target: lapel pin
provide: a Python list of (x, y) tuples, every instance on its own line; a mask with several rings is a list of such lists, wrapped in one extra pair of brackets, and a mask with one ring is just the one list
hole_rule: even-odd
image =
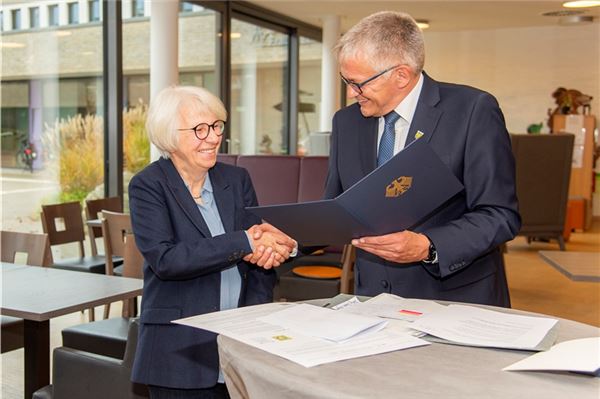
[(424, 137), (424, 133), (419, 130), (418, 130), (415, 135), (415, 139), (418, 139), (422, 137), (423, 135)]

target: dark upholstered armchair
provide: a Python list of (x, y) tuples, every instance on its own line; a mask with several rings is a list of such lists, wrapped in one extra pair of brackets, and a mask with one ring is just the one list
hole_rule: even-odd
[(570, 134), (562, 134), (520, 135), (512, 134), (511, 138), (513, 152), (516, 164), (517, 195), (519, 203), (519, 209), (522, 219), (522, 226), (519, 234), (527, 237), (529, 242), (534, 239), (557, 239), (561, 250), (565, 250), (565, 245), (563, 237), (568, 197), (574, 136)]
[(130, 382), (133, 361), (137, 344), (138, 326), (138, 320), (133, 318), (129, 326), (126, 350), (122, 360), (66, 347), (56, 348), (53, 353), (53, 384), (45, 387), (34, 393), (33, 399), (70, 399), (74, 398), (101, 399), (112, 398), (129, 399), (148, 398), (147, 387)]

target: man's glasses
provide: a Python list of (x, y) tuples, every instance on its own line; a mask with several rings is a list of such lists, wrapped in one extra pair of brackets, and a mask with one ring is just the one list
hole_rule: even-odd
[(340, 72), (340, 76), (344, 83), (352, 88), (356, 93), (361, 94), (363, 93), (363, 87), (381, 76), (386, 73), (400, 66), (400, 64), (388, 68), (382, 71), (360, 83), (353, 82), (346, 79)]
[(198, 140), (203, 140), (207, 138), (210, 132), (211, 127), (215, 134), (219, 137), (223, 135), (225, 126), (225, 121), (221, 120), (217, 120), (211, 124), (205, 123), (201, 123), (192, 128), (182, 129), (177, 129), (180, 131), (189, 130), (193, 130), (195, 135)]

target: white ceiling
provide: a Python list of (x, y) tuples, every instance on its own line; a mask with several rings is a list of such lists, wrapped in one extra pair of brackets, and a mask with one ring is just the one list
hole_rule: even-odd
[[(289, 0), (250, 0), (249, 2), (279, 13), (321, 27), (322, 23), (321, 17), (325, 15), (337, 15), (341, 17), (342, 32), (346, 31), (363, 17), (378, 11), (390, 10), (407, 12), (416, 19), (425, 19), (430, 21), (430, 31), (455, 31), (489, 29), (497, 29), (515, 27), (547, 26), (558, 25), (560, 17), (547, 17), (540, 14), (547, 12), (565, 10), (562, 6), (562, 1), (523, 1), (511, 0), (477, 1), (472, 0), (464, 1), (438, 0), (404, 1), (335, 0), (313, 1)], [(600, 17), (600, 7), (581, 9), (586, 11), (584, 15), (594, 16), (594, 23), (599, 25)]]

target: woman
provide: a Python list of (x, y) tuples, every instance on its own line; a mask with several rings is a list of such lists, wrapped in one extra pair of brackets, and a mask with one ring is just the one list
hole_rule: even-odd
[[(296, 243), (270, 225), (259, 225), (260, 219), (245, 211), (245, 207), (258, 204), (249, 175), (245, 169), (215, 162), (225, 125), (226, 112), (220, 100), (205, 89), (181, 86), (163, 89), (151, 103), (146, 126), (150, 141), (161, 151), (161, 157), (135, 176), (129, 186), (130, 209), (136, 242), (145, 259), (143, 295), (138, 346), (131, 380), (149, 386), (151, 398), (213, 398), (228, 397), (219, 368), (216, 335), (207, 331), (171, 324), (172, 320), (204, 313), (271, 301), (275, 277), (272, 266), (277, 266), (288, 257)], [(255, 262), (262, 267), (247, 263), (244, 259)]]

